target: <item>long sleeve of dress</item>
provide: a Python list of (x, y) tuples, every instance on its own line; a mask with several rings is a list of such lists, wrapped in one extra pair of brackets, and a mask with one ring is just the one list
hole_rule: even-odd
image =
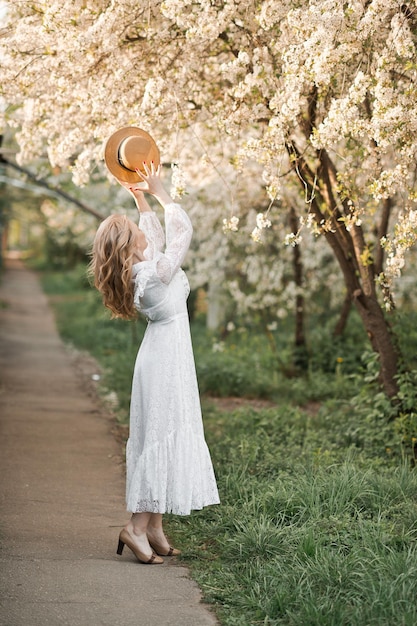
[(145, 235), (148, 245), (145, 251), (145, 256), (147, 260), (152, 260), (155, 256), (157, 252), (162, 252), (165, 244), (165, 234), (158, 218), (155, 212), (151, 211), (147, 211), (140, 214), (139, 227)]
[(171, 203), (165, 206), (166, 247), (164, 254), (160, 256), (157, 265), (157, 273), (162, 282), (168, 284), (182, 265), (191, 242), (193, 229), (190, 219), (181, 206), (175, 203)]

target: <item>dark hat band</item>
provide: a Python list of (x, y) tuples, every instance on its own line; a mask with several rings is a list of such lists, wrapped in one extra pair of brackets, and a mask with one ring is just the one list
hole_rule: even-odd
[(120, 153), (120, 146), (119, 146), (117, 154), (117, 160), (121, 167), (130, 172), (134, 172), (136, 170), (132, 170), (125, 165), (123, 161), (122, 157)]

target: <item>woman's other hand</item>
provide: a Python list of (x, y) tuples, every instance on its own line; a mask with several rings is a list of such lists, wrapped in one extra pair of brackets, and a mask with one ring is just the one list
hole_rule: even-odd
[(126, 182), (119, 179), (116, 179), (120, 185), (126, 189), (133, 197), (135, 201), (137, 208), (140, 213), (148, 212), (153, 211), (149, 205), (146, 200), (145, 196), (143, 192), (147, 191), (146, 186), (142, 183), (136, 183)]
[(124, 181), (117, 178), (116, 177), (117, 182), (128, 191), (135, 197), (135, 199), (138, 197), (143, 196), (143, 192), (147, 190), (144, 184), (140, 182), (135, 183), (129, 182)]

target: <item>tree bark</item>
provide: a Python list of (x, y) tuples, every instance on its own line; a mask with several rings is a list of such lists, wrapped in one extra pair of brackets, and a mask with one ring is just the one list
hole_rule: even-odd
[[(297, 289), (295, 308), (295, 335), (294, 342), (295, 346), (294, 365), (304, 370), (308, 367), (308, 354), (305, 335), (305, 300), (302, 292), (304, 268), (303, 267), (301, 251), (299, 246), (294, 246), (293, 251), (293, 265), (294, 279)], [(293, 206), (289, 211), (289, 218), (290, 228), (293, 233), (297, 232), (299, 225), (297, 214)]]
[[(390, 217), (393, 204), (392, 198), (390, 197), (385, 199), (383, 203), (381, 220), (379, 226), (377, 234), (378, 242), (387, 235), (389, 222)], [(384, 251), (381, 245), (378, 243), (375, 256), (375, 271), (378, 276), (383, 270), (384, 255)]]
[(352, 297), (350, 293), (347, 293), (343, 303), (338, 321), (333, 331), (333, 336), (338, 337), (342, 336), (346, 327), (347, 321), (348, 320), (352, 305)]
[(373, 350), (380, 356), (380, 381), (386, 394), (391, 398), (399, 392), (396, 377), (398, 371), (399, 355), (389, 323), (377, 298), (375, 282), (375, 267), (372, 259), (366, 256), (367, 248), (361, 226), (355, 225), (347, 230), (340, 218), (349, 215), (350, 209), (346, 201), (340, 201), (337, 196), (336, 187), (336, 168), (325, 151), (318, 152), (319, 163), (316, 173), (311, 169), (305, 158), (293, 143), (287, 146), (293, 168), (297, 175), (304, 193), (307, 189), (310, 200), (310, 209), (335, 255), (343, 274), (348, 296), (351, 298), (359, 313)]
[(354, 303), (360, 315), (374, 351), (378, 353), (380, 360), (380, 381), (386, 393), (390, 397), (395, 396), (398, 392), (398, 385), (396, 379), (398, 368), (399, 356), (391, 330), (390, 326), (378, 301), (373, 297), (367, 296), (362, 293), (354, 297)]

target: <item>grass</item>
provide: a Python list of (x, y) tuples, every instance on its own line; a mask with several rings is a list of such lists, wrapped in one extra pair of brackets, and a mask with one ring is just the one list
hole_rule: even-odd
[(352, 445), (343, 432), (343, 420), (334, 415), (331, 429), (330, 415), (298, 417), (284, 407), (253, 412), (243, 408), (229, 416), (205, 405), (207, 436), (217, 474), (222, 504), (203, 512), (193, 513), (190, 519), (171, 518), (170, 525), (174, 538), (188, 548), (184, 558), (204, 592), (206, 600), (216, 606), (223, 625), (248, 624), (322, 625), (411, 624), (416, 622), (415, 592), (417, 581), (417, 476), (401, 459), (400, 444), (396, 456), (389, 455), (385, 448)]
[[(204, 391), (203, 406), (206, 434), (218, 480), (221, 503), (186, 517), (166, 516), (171, 539), (184, 549), (181, 561), (187, 564), (223, 626), (393, 626), (410, 626), (417, 623), (417, 473), (411, 469), (405, 443), (414, 437), (415, 382), (406, 378), (403, 386), (412, 411), (401, 419), (406, 422), (407, 441), (397, 422), (389, 422), (390, 404), (371, 384), (364, 385), (363, 376), (372, 380), (372, 358), (362, 370), (351, 338), (333, 348), (325, 336), (316, 337), (314, 367), (302, 378), (286, 378), (288, 347), (278, 331), (280, 362), (259, 332), (236, 333), (222, 340), (208, 334), (198, 319), (192, 327), (200, 386)], [(145, 325), (110, 321), (95, 293), (85, 289), (83, 270), (77, 270), (64, 278), (51, 276), (46, 280), (57, 314), (58, 325), (64, 338), (97, 357), (105, 373), (104, 386), (118, 394), (122, 421), (126, 415), (134, 359)], [(209, 396), (266, 397), (270, 402), (268, 408), (254, 408), (249, 399), (238, 410), (225, 409), (229, 405)]]

